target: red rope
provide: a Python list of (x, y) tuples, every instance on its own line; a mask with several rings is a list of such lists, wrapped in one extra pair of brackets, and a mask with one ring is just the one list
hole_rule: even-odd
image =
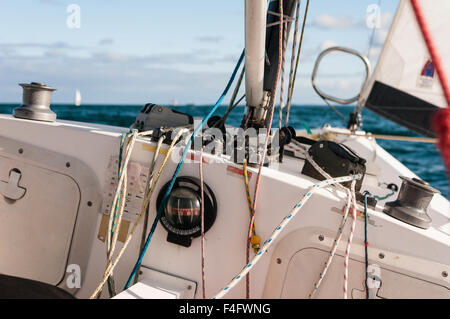
[[(258, 195), (259, 185), (260, 184), (262, 167), (264, 166), (265, 157), (271, 130), (272, 124), (275, 105), (276, 95), (281, 70), (283, 50), (283, 33), (284, 21), (283, 0), (279, 0), (280, 21), (279, 32), (279, 55), (278, 60), (277, 73), (273, 91), (272, 104), (270, 109), (269, 118), (269, 123), (261, 160), (259, 164), (258, 174), (257, 176), (254, 194), (253, 203), (253, 211), (254, 213), (250, 221), (248, 233), (247, 248), (248, 252), (250, 248), (250, 244), (256, 213), (256, 207)], [(246, 277), (246, 298), (249, 299), (250, 297), (250, 280), (248, 274)]]
[[(437, 71), (448, 107), (450, 105), (450, 88), (442, 65), (442, 61), (437, 51), (427, 25), (421, 8), (418, 0), (410, 0), (419, 25), (433, 62)], [(447, 173), (450, 179), (450, 108), (446, 108), (437, 112), (433, 118), (432, 123), (434, 129), (440, 138), (439, 145), (441, 149), (443, 157), (447, 167)]]

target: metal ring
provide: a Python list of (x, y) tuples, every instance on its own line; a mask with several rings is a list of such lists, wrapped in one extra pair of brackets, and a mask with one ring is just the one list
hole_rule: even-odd
[(363, 62), (365, 67), (366, 75), (364, 82), (361, 89), (367, 84), (369, 78), (371, 66), (370, 68), (370, 61), (363, 55), (357, 51), (350, 49), (342, 47), (332, 47), (323, 51), (318, 57), (315, 64), (312, 75), (312, 85), (317, 94), (323, 98), (341, 104), (349, 104), (359, 100), (361, 92), (353, 98), (347, 99), (342, 99), (331, 96), (324, 93), (317, 87), (316, 82), (316, 77), (320, 61), (321, 61), (324, 56), (330, 53), (335, 51), (339, 51), (351, 54), (356, 56), (360, 58)]

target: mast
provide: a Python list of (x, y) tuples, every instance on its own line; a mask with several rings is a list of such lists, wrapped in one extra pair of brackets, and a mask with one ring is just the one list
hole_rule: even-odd
[(267, 0), (245, 0), (245, 64), (246, 70), (245, 74), (246, 92), (246, 97), (247, 107), (255, 109), (253, 120), (263, 121), (264, 113), (262, 106), (264, 93), (263, 89), (264, 83), (264, 69), (265, 57), (266, 35)]
[[(246, 97), (248, 112), (245, 117), (249, 117), (248, 125), (254, 127), (265, 127), (269, 107), (277, 78), (277, 69), (279, 57), (279, 34), (280, 22), (279, 1), (271, 1), (268, 6), (266, 0), (245, 0), (245, 49)], [(289, 35), (289, 29), (293, 19), (292, 15), (296, 4), (298, 0), (284, 0), (283, 4), (284, 20), (286, 23), (285, 33)], [(266, 63), (266, 53), (268, 62), (270, 63)]]

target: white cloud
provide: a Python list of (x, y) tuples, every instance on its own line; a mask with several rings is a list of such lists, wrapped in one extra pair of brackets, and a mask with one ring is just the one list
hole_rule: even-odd
[(99, 40), (98, 44), (101, 45), (109, 45), (114, 44), (114, 39), (112, 38), (104, 38), (100, 40)]
[(334, 47), (338, 45), (337, 42), (336, 42), (332, 40), (326, 40), (321, 43), (319, 49), (320, 47), (320, 51), (326, 50), (327, 49), (331, 47)]
[(315, 26), (323, 28), (347, 28), (351, 26), (352, 25), (352, 21), (350, 18), (346, 17), (338, 18), (340, 17), (334, 17), (327, 14), (323, 14), (318, 16), (317, 16), (313, 24)]

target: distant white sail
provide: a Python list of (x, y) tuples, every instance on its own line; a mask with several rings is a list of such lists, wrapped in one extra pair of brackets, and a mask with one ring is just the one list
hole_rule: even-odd
[(77, 89), (76, 88), (75, 97), (75, 106), (80, 106), (81, 104), (81, 94), (79, 90)]
[[(409, 0), (401, 0), (374, 73), (361, 95), (363, 104), (373, 111), (387, 118), (426, 136), (435, 136), (430, 124), (433, 114), (439, 109), (447, 106), (435, 67), (427, 48)], [(450, 14), (450, 0), (422, 0), (418, 1), (423, 11), (425, 20), (435, 43), (439, 55), (442, 60), (445, 74), (450, 74), (450, 42), (448, 38), (448, 26)]]

